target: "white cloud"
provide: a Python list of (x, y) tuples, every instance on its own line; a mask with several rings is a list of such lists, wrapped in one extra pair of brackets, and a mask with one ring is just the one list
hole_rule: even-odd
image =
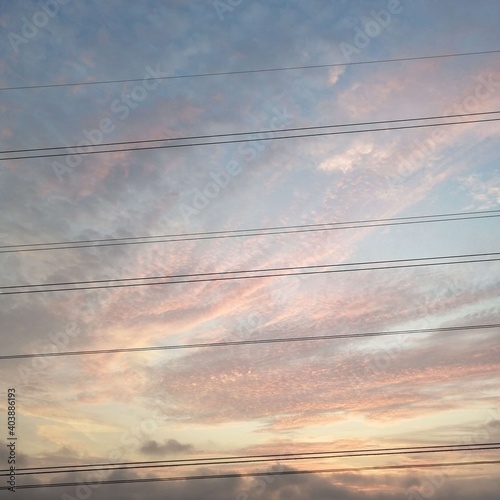
[(369, 155), (374, 151), (374, 143), (371, 141), (359, 140), (354, 143), (354, 145), (341, 154), (329, 156), (319, 164), (318, 169), (326, 172), (337, 171), (346, 172), (364, 163)]
[(472, 175), (458, 178), (459, 182), (463, 189), (468, 191), (474, 201), (478, 202), (475, 206), (482, 209), (498, 207), (500, 204), (500, 174), (494, 175), (489, 179), (485, 181), (479, 174), (470, 174)]
[(341, 76), (345, 73), (345, 66), (338, 66), (331, 68), (328, 75), (328, 80), (331, 85), (335, 85), (339, 80)]

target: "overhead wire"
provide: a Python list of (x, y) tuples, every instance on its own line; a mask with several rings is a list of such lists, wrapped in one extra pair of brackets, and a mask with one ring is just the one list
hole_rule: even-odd
[(487, 324), (466, 325), (420, 329), (367, 332), (293, 337), (263, 338), (259, 339), (205, 342), (185, 344), (120, 348), (48, 352), (0, 355), (0, 361), (20, 359), (77, 356), (140, 352), (182, 350), (191, 349), (214, 348), (283, 343), (283, 344), (322, 341), (330, 341), (378, 337), (430, 334), (437, 333), (446, 333), (469, 330), (490, 330), (500, 328), (500, 323)]
[[(293, 139), (341, 135), (374, 132), (415, 129), (440, 126), (463, 125), (500, 121), (500, 117), (490, 118), (462, 121), (456, 121), (441, 123), (431, 123), (375, 128), (309, 133), (297, 135), (273, 135), (265, 137), (253, 137), (238, 139), (198, 142), (175, 144), (166, 144), (158, 146), (145, 146), (103, 150), (89, 150), (85, 151), (81, 148), (98, 147), (101, 145), (93, 145), (77, 146), (81, 150), (75, 153), (61, 152), (62, 153), (15, 156), (0, 158), (0, 161), (28, 159), (51, 158), (68, 156), (69, 154), (88, 155), (117, 153), (135, 151), (140, 151), (204, 146), (267, 141), (271, 141), (283, 139)], [(230, 135), (235, 136), (251, 134), (248, 132), (237, 132), (239, 133), (221, 134), (214, 134), (206, 137), (216, 138)], [(162, 141), (189, 140), (189, 137), (170, 138), (149, 140), (142, 141), (145, 142)], [(357, 124), (314, 126), (323, 129), (342, 127), (353, 127)], [(252, 134), (279, 134), (282, 130), (276, 129), (262, 132), (252, 132)], [(418, 119), (398, 120), (386, 120), (378, 123), (391, 123), (397, 121), (428, 120), (431, 118), (416, 118)], [(495, 114), (500, 113), (500, 111), (492, 111), (477, 114)], [(306, 130), (309, 127), (300, 127), (295, 131)], [(54, 148), (57, 149), (67, 149), (66, 145)], [(135, 141), (130, 141), (126, 144), (133, 144)], [(25, 150), (15, 150), (22, 153)], [(466, 115), (456, 115), (459, 116), (468, 116)]]
[[(164, 460), (122, 463), (115, 463), (38, 467), (16, 469), (16, 476), (78, 473), (84, 472), (150, 469), (199, 466), (256, 464), (279, 461), (324, 460), (343, 458), (370, 457), (435, 453), (458, 453), (495, 450), (500, 449), (500, 442), (488, 443), (437, 445), (409, 447), (381, 448), (377, 449), (310, 452), (302, 453), (284, 453), (264, 455), (227, 457), (194, 458), (188, 459)], [(10, 471), (0, 471), (0, 476), (8, 476)]]
[[(307, 275), (397, 269), (476, 263), (495, 262), (500, 260), (500, 252), (482, 253), (386, 260), (352, 262), (344, 263), (281, 267), (199, 273), (193, 273), (125, 278), (74, 281), (68, 282), (54, 282), (48, 283), (0, 286), (0, 290), (8, 290), (0, 292), (0, 295), (8, 295), (42, 293), (132, 287), (226, 281)], [(377, 264), (388, 264), (382, 266)]]
[[(396, 119), (361, 122), (327, 125), (308, 126), (279, 129), (270, 129), (228, 133), (212, 134), (167, 138), (148, 139), (100, 143), (91, 146), (103, 147), (162, 142), (189, 140), (195, 140), (213, 138), (231, 137), (272, 133), (293, 132), (331, 128), (337, 128), (395, 123), (456, 118), (460, 118), (476, 116), (498, 114), (500, 110), (495, 111), (473, 112), (468, 113), (445, 115), (435, 115), (424, 117), (419, 117)], [(64, 149), (72, 149), (81, 148), (81, 145), (65, 145), (58, 146), (5, 150), (1, 150), (0, 154), (49, 151)]]
[[(345, 67), (362, 65), (381, 64), (397, 62), (404, 62), (422, 60), (463, 57), (494, 54), (500, 53), (500, 50), (487, 50), (481, 51), (455, 53), (450, 53), (433, 55), (395, 58), (389, 59), (382, 59), (370, 61), (359, 61), (339, 63), (295, 66), (276, 68), (266, 68), (243, 70), (180, 75), (171, 75), (154, 77), (153, 79), (163, 81), (168, 80), (212, 77), (259, 73), (263, 73), (315, 69), (323, 69), (337, 67)], [(100, 85), (143, 82), (146, 78), (121, 79), (77, 82), (75, 82), (29, 85), (4, 87), (0, 87), (0, 91), (25, 90), (66, 87)]]
[[(359, 467), (337, 468), (298, 470), (293, 469), (289, 470), (258, 472), (250, 472), (215, 474), (209, 474), (185, 476), (158, 477), (103, 480), (86, 480), (85, 485), (96, 485), (141, 484), (155, 482), (189, 481), (194, 480), (223, 479), (250, 477), (261, 477), (294, 475), (311, 474), (329, 474), (352, 472), (386, 470), (400, 470), (443, 467), (455, 467), (479, 465), (493, 465), (500, 464), (500, 460), (476, 460), (474, 461), (448, 462), (430, 463), (418, 463), (399, 465), (367, 466)], [(16, 489), (35, 489), (59, 487), (68, 487), (77, 486), (82, 483), (73, 481), (71, 482), (28, 484), (16, 485)], [(4, 490), (9, 489), (9, 486), (1, 486), (0, 490)]]
[(380, 227), (454, 221), (494, 218), (500, 217), (500, 210), (462, 212), (443, 214), (401, 217), (355, 221), (323, 223), (232, 230), (143, 236), (86, 240), (63, 241), (55, 242), (20, 244), (0, 245), (0, 253), (11, 253), (75, 249), (158, 243), (206, 240), (289, 234), (361, 228)]

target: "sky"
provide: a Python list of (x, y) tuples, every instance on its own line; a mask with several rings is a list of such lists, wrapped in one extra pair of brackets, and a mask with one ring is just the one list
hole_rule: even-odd
[[(86, 155), (107, 143), (264, 131), (242, 139), (273, 139), (275, 130), (500, 111), (500, 54), (425, 59), (421, 57), (500, 50), (500, 4), (494, 0), (331, 0), (194, 0), (145, 0), (138, 2), (83, 0), (0, 1), (0, 236), (1, 246), (235, 230), (500, 210), (499, 121), (445, 126)], [(8, 389), (16, 389), (16, 468), (84, 464), (493, 442), (500, 442), (500, 328), (339, 340), (19, 359), (0, 359), (0, 470), (8, 469)], [(491, 262), (163, 285), (7, 295), (0, 296), (1, 355), (140, 347), (497, 324), (500, 316), (500, 263)], [(24, 252), (0, 252), (1, 286), (234, 271), (500, 252), (500, 219), (493, 218), (356, 228), (315, 232)], [(290, 475), (271, 477), (85, 486), (88, 475), (17, 476), (16, 485), (80, 481), (76, 486), (16, 491), (18, 498), (156, 498), (244, 500), (253, 499), (494, 499), (500, 489), (498, 464), (433, 468)], [(498, 459), (498, 451), (349, 458), (298, 462), (107, 472), (101, 479), (136, 479), (182, 475), (343, 468)], [(60, 147), (60, 157), (7, 160), (13, 150)], [(53, 84), (134, 80), (133, 82), (43, 87)], [(303, 67), (310, 68), (247, 73), (243, 71)]]

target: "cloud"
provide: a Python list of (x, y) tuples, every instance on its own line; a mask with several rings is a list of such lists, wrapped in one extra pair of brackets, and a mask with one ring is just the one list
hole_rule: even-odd
[[(332, 424), (337, 418), (344, 419), (365, 416), (367, 422), (404, 420), (427, 414), (444, 412), (462, 406), (464, 397), (472, 402), (487, 398), (491, 388), (486, 382), (497, 374), (500, 361), (496, 352), (488, 347), (494, 345), (496, 332), (474, 347), (469, 343), (449, 345), (443, 339), (437, 338), (401, 348), (379, 353), (366, 345), (350, 352), (333, 344), (289, 346), (283, 348), (253, 349), (245, 356), (241, 349), (231, 348), (217, 353), (199, 352), (166, 364), (155, 378), (160, 381), (152, 390), (160, 398), (167, 398), (178, 406), (172, 417), (189, 420), (196, 414), (198, 422), (213, 423), (252, 420), (259, 421), (265, 430), (297, 429), (320, 426), (322, 422)], [(284, 356), (294, 359), (293, 366), (282, 365)], [(436, 394), (446, 389), (447, 398), (435, 398)], [(475, 381), (484, 383), (482, 390), (477, 384), (471, 385)], [(162, 380), (169, 380), (168, 388), (164, 388)]]
[(474, 202), (474, 207), (481, 209), (490, 209), (500, 207), (500, 175), (494, 173), (487, 179), (478, 174), (472, 174), (458, 178), (458, 181), (463, 191), (467, 192)]
[(168, 439), (162, 444), (161, 444), (154, 440), (150, 440), (144, 443), (140, 448), (141, 453), (148, 455), (159, 456), (167, 455), (172, 454), (181, 454), (194, 451), (194, 446), (190, 444), (182, 444), (174, 439)]
[(356, 167), (359, 168), (363, 168), (364, 164), (367, 160), (373, 165), (374, 157), (373, 159), (374, 145), (373, 141), (360, 139), (353, 142), (353, 145), (345, 151), (341, 153), (337, 153), (333, 155), (319, 164), (318, 169), (327, 172), (338, 170), (345, 173)]
[(344, 66), (338, 66), (329, 70), (328, 75), (328, 80), (331, 85), (335, 85), (339, 80), (341, 76), (345, 73), (346, 67)]

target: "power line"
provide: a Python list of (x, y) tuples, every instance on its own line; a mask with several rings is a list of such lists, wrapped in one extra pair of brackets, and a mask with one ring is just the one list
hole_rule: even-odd
[[(399, 465), (369, 466), (350, 468), (335, 468), (303, 470), (292, 470), (259, 472), (215, 474), (184, 476), (139, 478), (129, 479), (103, 480), (86, 480), (85, 485), (101, 485), (143, 483), (158, 482), (165, 482), (216, 479), (224, 479), (250, 477), (280, 476), (306, 474), (344, 473), (349, 472), (384, 470), (399, 470), (425, 468), (470, 466), (473, 465), (489, 465), (500, 464), (500, 460), (477, 460), (479, 461), (456, 462), (427, 463)], [(77, 486), (81, 484), (80, 482), (63, 482), (59, 483), (33, 484), (18, 485), (15, 489), (36, 489), (54, 487), (66, 487)], [(8, 490), (9, 486), (1, 486), (0, 490)]]
[[(280, 129), (271, 129), (242, 132), (214, 134), (168, 138), (164, 138), (140, 140), (102, 143), (93, 145), (99, 147), (116, 146), (162, 142), (216, 138), (242, 136), (261, 134), (289, 132), (293, 132), (322, 129), (386, 124), (395, 123), (456, 118), (496, 114), (500, 113), (500, 110), (494, 111), (468, 113), (447, 115), (442, 115), (414, 118), (383, 120), (318, 126), (299, 127)], [(0, 154), (30, 152), (51, 151), (63, 149), (73, 149), (81, 147), (81, 145), (66, 145), (64, 146), (57, 146), (37, 148), (10, 150), (6, 150), (0, 151)]]
[[(446, 58), (462, 57), (500, 53), (500, 50), (490, 50), (486, 51), (481, 51), (461, 53), (452, 53), (436, 55), (411, 57), (354, 62), (338, 63), (315, 65), (310, 65), (275, 68), (268, 68), (248, 70), (217, 72), (199, 74), (177, 75), (172, 75), (154, 78), (156, 80), (168, 80), (181, 79), (226, 76), (246, 74), (273, 72), (289, 71), (313, 69), (320, 69), (336, 67), (376, 64), (422, 60)], [(99, 85), (125, 83), (144, 82), (144, 78), (108, 80), (92, 82), (79, 82), (55, 84), (46, 84), (26, 86), (4, 87), (0, 89), (0, 91), (36, 89), (65, 87), (80, 86)]]
[(39, 284), (14, 285), (0, 286), (0, 289), (14, 289), (32, 287), (64, 286), (86, 284), (113, 283), (119, 282), (136, 281), (160, 279), (173, 279), (189, 277), (200, 277), (241, 274), (263, 272), (268, 272), (287, 271), (303, 269), (314, 269), (328, 267), (340, 267), (366, 265), (418, 261), (431, 261), (435, 260), (495, 256), (500, 255), (500, 252), (488, 253), (466, 254), (423, 258), (425, 257), (403, 259), (398, 259), (371, 261), (366, 261), (346, 263), (285, 267), (263, 268), (247, 270), (221, 271), (217, 272), (195, 273), (157, 276), (93, 280), (87, 280), (67, 282), (55, 282)]
[(342, 334), (276, 338), (257, 339), (245, 340), (212, 342), (172, 345), (124, 348), (86, 350), (55, 352), (0, 355), (0, 361), (5, 360), (37, 358), (109, 354), (139, 352), (157, 351), (228, 347), (251, 345), (305, 342), (351, 339), (389, 336), (400, 335), (415, 335), (433, 333), (447, 333), (456, 331), (471, 330), (484, 330), (500, 328), (500, 323), (494, 324), (469, 325), (420, 329), (385, 331)]
[[(285, 453), (226, 456), (220, 456), (201, 458), (197, 457), (186, 459), (179, 459), (148, 461), (122, 462), (87, 464), (73, 464), (61, 466), (34, 467), (20, 468), (15, 469), (19, 471), (52, 470), (65, 468), (119, 466), (164, 463), (181, 463), (195, 461), (230, 460), (271, 458), (280, 459), (284, 457), (316, 455), (338, 453), (344, 454), (347, 453), (361, 453), (394, 451), (453, 448), (465, 448), (479, 446), (499, 446), (500, 442), (485, 442), (481, 443), (457, 444), (435, 445), (427, 445), (400, 447), (378, 448), (352, 449), (346, 449), (334, 451)], [(4, 472), (8, 472), (8, 468), (0, 471)]]
[(41, 243), (22, 244), (0, 245), (0, 253), (10, 253), (74, 249), (141, 244), (160, 243), (220, 239), (300, 233), (348, 229), (392, 226), (425, 223), (468, 220), (500, 217), (500, 210), (489, 210), (487, 211), (461, 212), (457, 213), (366, 220), (358, 221), (324, 223), (235, 230), (145, 236), (88, 240), (65, 241)]
[[(114, 285), (107, 285), (85, 286), (58, 288), (35, 290), (21, 290), (1, 292), (0, 295), (12, 295), (21, 294), (44, 293), (66, 291), (76, 291), (115, 288), (120, 288), (177, 284), (210, 282), (279, 277), (350, 272), (411, 268), (418, 267), (425, 267), (446, 265), (476, 263), (493, 262), (500, 260), (500, 258), (490, 258), (488, 259), (475, 259), (458, 261), (442, 262), (433, 262), (422, 264), (408, 264), (361, 268), (340, 269), (316, 271), (306, 271), (286, 273), (244, 276), (238, 276), (194, 279), (187, 279), (175, 281), (168, 281), (141, 283), (126, 283)], [(144, 277), (142, 278), (127, 278), (115, 280), (94, 280), (95, 283), (103, 281), (106, 282), (140, 280), (145, 280), (154, 279), (151, 277)], [(0, 287), (6, 289), (50, 286), (47, 284), (41, 284), (37, 285), (16, 285)], [(205, 273), (206, 275), (215, 274), (228, 274), (236, 271), (229, 271), (218, 273)], [(355, 264), (353, 263), (348, 263), (344, 264), (335, 264), (330, 266), (347, 266)], [(155, 278), (158, 279), (165, 279), (170, 278), (169, 276)], [(239, 271), (243, 273), (249, 273), (253, 271)], [(410, 260), (427, 260), (425, 259), (407, 259)], [(311, 266), (309, 267), (328, 267), (327, 266)], [(93, 283), (92, 281), (88, 282), (81, 283)]]
[[(69, 154), (88, 155), (126, 152), (190, 147), (233, 144), (238, 143), (269, 141), (284, 139), (293, 139), (341, 135), (374, 132), (401, 130), (424, 128), (431, 127), (457, 125), (483, 123), (500, 121), (500, 118), (476, 119), (475, 120), (411, 125), (393, 127), (371, 128), (355, 130), (348, 130), (329, 132), (312, 133), (297, 135), (288, 135), (239, 139), (189, 143), (181, 144), (170, 144), (157, 146), (134, 147), (114, 149), (94, 151), (94, 150), (71, 153), (66, 152), (62, 153), (17, 156), (1, 158), (2, 161), (11, 160), (63, 157)], [(331, 126), (321, 126), (318, 128), (329, 128), (343, 126), (341, 125), (335, 125)], [(261, 133), (280, 133), (279, 129), (273, 131), (263, 132)], [(168, 141), (177, 140), (182, 140), (182, 137), (177, 139), (164, 139)], [(228, 134), (235, 135), (248, 134), (242, 133)], [(212, 137), (216, 138), (219, 136), (214, 134)], [(500, 113), (499, 111), (487, 113)], [(64, 147), (59, 147), (56, 149), (61, 149)], [(346, 126), (354, 126), (352, 125), (343, 125)]]
[[(480, 443), (482, 444), (429, 446), (389, 448), (385, 449), (375, 449), (367, 451), (362, 450), (313, 452), (292, 454), (283, 454), (267, 455), (259, 457), (246, 456), (238, 457), (214, 457), (210, 458), (138, 462), (126, 464), (95, 464), (72, 466), (62, 466), (21, 469), (16, 469), (16, 476), (27, 475), (35, 475), (88, 472), (99, 471), (133, 470), (199, 466), (255, 464), (279, 461), (320, 460), (343, 458), (406, 455), (432, 453), (459, 453), (474, 451), (486, 451), (500, 449), (500, 443)], [(5, 471), (0, 476), (8, 476), (11, 472)]]
[[(500, 252), (492, 252), (488, 253), (468, 254), (435, 257), (383, 260), (319, 265), (268, 268), (260, 269), (170, 275), (96, 280), (87, 280), (67, 282), (54, 282), (50, 283), (0, 286), (0, 290), (9, 290), (0, 293), (0, 295), (7, 295), (58, 292), (63, 291), (76, 291), (100, 289), (179, 284), (224, 281), (306, 275), (366, 271), (409, 268), (459, 264), (494, 262), (500, 260)], [(19, 290), (20, 288), (47, 287), (55, 287), (60, 286), (64, 288), (55, 288), (31, 290)], [(376, 264), (391, 264), (377, 267), (353, 267), (356, 266), (372, 266)], [(173, 280), (177, 281), (151, 281), (154, 280)], [(448, 259), (444, 262), (434, 262), (434, 261)], [(145, 283), (136, 283), (136, 281), (149, 281)], [(336, 269), (330, 269), (316, 270), (327, 267)], [(348, 269), (337, 269), (340, 267), (348, 267)], [(94, 285), (92, 286), (73, 286), (75, 285)], [(467, 259), (453, 261), (449, 259)], [(251, 274), (264, 272), (268, 274)], [(233, 276), (237, 274), (243, 274), (243, 276)], [(489, 257), (487, 258), (473, 258), (474, 257)], [(306, 268), (308, 271), (299, 271)], [(405, 264), (412, 261), (412, 264)]]

